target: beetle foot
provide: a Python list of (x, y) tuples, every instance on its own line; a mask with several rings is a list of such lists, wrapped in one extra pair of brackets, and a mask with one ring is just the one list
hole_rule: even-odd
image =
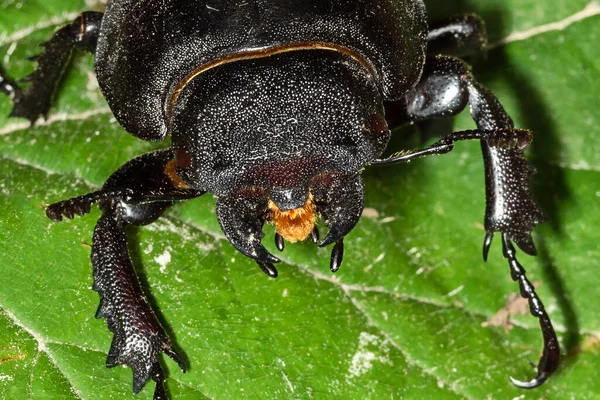
[[(526, 276), (524, 269), (516, 258), (516, 251), (507, 233), (502, 233), (502, 241), (503, 255), (508, 261), (511, 274), (511, 278), (519, 283), (520, 293), (522, 297), (528, 299), (530, 312), (533, 316), (538, 318), (543, 338), (543, 346), (542, 355), (537, 366), (537, 377), (528, 382), (523, 382), (510, 378), (515, 385), (522, 388), (529, 389), (539, 386), (552, 374), (556, 371), (560, 362), (560, 349), (557, 337), (549, 317), (542, 302), (535, 291), (535, 287), (531, 283)], [(486, 235), (486, 244), (491, 242), (491, 234)]]

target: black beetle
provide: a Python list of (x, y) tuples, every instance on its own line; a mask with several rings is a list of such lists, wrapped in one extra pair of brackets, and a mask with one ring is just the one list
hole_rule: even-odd
[[(134, 392), (139, 392), (151, 377), (156, 383), (154, 398), (166, 398), (163, 373), (157, 358), (162, 351), (186, 369), (142, 293), (127, 252), (125, 226), (153, 223), (173, 202), (188, 200), (209, 192), (217, 197), (217, 217), (228, 240), (243, 254), (255, 260), (266, 274), (276, 278), (278, 259), (261, 245), (263, 224), (270, 221), (276, 227), (276, 246), (282, 251), (285, 240), (293, 242), (311, 237), (320, 246), (333, 245), (330, 269), (337, 272), (343, 257), (343, 240), (360, 218), (363, 208), (363, 185), (360, 173), (365, 166), (397, 163), (451, 151), (456, 140), (480, 140), (485, 164), (486, 198), (484, 256), (486, 260), (494, 232), (501, 232), (503, 251), (514, 281), (519, 281), (521, 295), (529, 300), (531, 313), (539, 319), (545, 343), (536, 378), (528, 382), (512, 381), (523, 389), (539, 386), (559, 365), (559, 344), (546, 311), (516, 257), (513, 241), (527, 254), (536, 254), (530, 232), (544, 217), (530, 194), (531, 169), (522, 152), (532, 139), (529, 131), (516, 128), (493, 94), (474, 80), (467, 65), (456, 57), (483, 50), (487, 39), (482, 21), (473, 15), (452, 17), (427, 27), (425, 5), (419, 0), (215, 0), (211, 1), (111, 0), (103, 13), (87, 11), (48, 40), (25, 89), (0, 73), (0, 89), (14, 100), (12, 115), (28, 118), (32, 122), (49, 111), (51, 97), (74, 48), (94, 52), (96, 73), (102, 91), (119, 123), (130, 133), (146, 141), (172, 137), (171, 149), (154, 151), (131, 160), (115, 172), (100, 191), (52, 204), (45, 211), (55, 221), (87, 213), (95, 202), (103, 211), (94, 233), (92, 252), (95, 290), (101, 295), (96, 317), (105, 319), (114, 336), (106, 365), (127, 364), (133, 369)], [(397, 115), (394, 125), (453, 116), (469, 105), (478, 129), (454, 133), (423, 149), (380, 159), (391, 136), (384, 110), (392, 105)], [(321, 242), (314, 223), (320, 216), (330, 230)]]

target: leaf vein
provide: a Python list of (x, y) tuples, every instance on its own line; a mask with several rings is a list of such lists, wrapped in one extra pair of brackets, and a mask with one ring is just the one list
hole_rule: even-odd
[[(107, 114), (111, 114), (110, 108), (105, 107), (94, 109), (79, 113), (71, 114), (64, 113), (52, 115), (51, 117), (46, 120), (36, 122), (36, 126), (48, 126), (58, 122), (74, 121), (85, 120), (94, 116)], [(0, 135), (5, 135), (30, 128), (31, 124), (25, 121), (20, 122), (16, 122), (5, 125), (0, 131)]]
[[(29, 334), (38, 344), (38, 350), (31, 375), (33, 376), (33, 372), (41, 351), (47, 354), (48, 358), (57, 369), (62, 372), (52, 353), (47, 349), (47, 344), (52, 344), (52, 342), (43, 337), (38, 333), (23, 323), (14, 313), (10, 311), (4, 306), (0, 304), (0, 307), (11, 321)], [(67, 376), (63, 372), (63, 375), (68, 382), (71, 388), (71, 390), (78, 398), (82, 399), (84, 398)], [(34, 393), (30, 392), (32, 398)]]
[(541, 34), (553, 31), (560, 31), (564, 30), (575, 23), (600, 14), (600, 3), (594, 0), (586, 5), (584, 9), (562, 20), (538, 26), (527, 30), (514, 32), (502, 39), (489, 45), (488, 49), (493, 49), (504, 46), (511, 43), (526, 40)]

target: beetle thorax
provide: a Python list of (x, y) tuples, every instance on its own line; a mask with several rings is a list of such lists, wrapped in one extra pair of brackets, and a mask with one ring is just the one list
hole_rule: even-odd
[[(379, 156), (387, 144), (389, 133), (383, 115), (381, 94), (371, 73), (359, 63), (342, 53), (312, 50), (285, 54), (259, 59), (242, 61), (221, 66), (196, 77), (183, 88), (173, 108), (172, 133), (177, 175), (190, 187), (211, 192), (219, 198), (241, 198), (243, 206), (262, 212), (257, 218), (271, 221), (282, 236), (289, 241), (303, 240), (311, 233), (317, 217), (331, 201), (330, 189), (348, 190), (353, 201), (362, 207), (362, 186), (356, 184), (354, 176), (372, 159)], [(348, 182), (349, 188), (344, 189), (341, 181)]]
[(379, 155), (387, 143), (387, 129), (374, 135), (370, 130), (373, 115), (382, 115), (381, 95), (370, 73), (358, 63), (341, 53), (321, 51), (300, 51), (262, 59), (242, 61), (222, 66), (197, 77), (183, 89), (173, 110), (172, 124), (173, 146), (185, 160), (177, 163), (178, 173), (188, 185), (222, 196), (245, 186), (258, 186), (268, 190), (304, 187), (303, 198), (296, 201), (296, 207), (302, 206), (307, 198), (310, 181), (313, 177), (327, 171), (355, 173), (371, 160)]

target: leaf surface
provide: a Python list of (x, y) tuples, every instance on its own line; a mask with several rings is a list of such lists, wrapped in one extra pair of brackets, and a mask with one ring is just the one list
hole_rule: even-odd
[[(226, 398), (463, 399), (499, 398), (592, 399), (600, 392), (597, 351), (600, 328), (597, 263), (600, 255), (598, 236), (600, 181), (600, 112), (598, 108), (600, 5), (583, 1), (479, 0), (452, 2), (433, 0), (427, 2), (432, 19), (460, 12), (477, 12), (487, 20), (493, 47), (483, 60), (473, 60), (475, 77), (494, 91), (518, 126), (532, 129), (536, 137), (528, 153), (537, 170), (534, 180), (536, 196), (551, 220), (535, 229), (539, 257), (519, 255), (559, 331), (564, 361), (558, 373), (539, 389), (525, 392), (510, 385), (508, 374), (524, 380), (534, 376), (525, 359), (537, 360), (542, 342), (537, 321), (529, 316), (515, 316), (515, 327), (507, 333), (502, 327), (481, 326), (500, 310), (517, 287), (510, 278), (499, 244), (494, 242), (487, 265), (481, 259), (484, 201), (483, 168), (478, 143), (460, 143), (453, 153), (404, 165), (365, 170), (366, 206), (372, 211), (345, 240), (346, 254), (343, 268), (334, 276), (328, 271), (329, 252), (307, 243), (286, 246), (278, 280), (269, 280), (253, 263), (237, 253), (225, 239), (216, 221), (213, 198), (208, 196), (174, 207), (155, 224), (129, 231), (130, 249), (142, 283), (190, 368), (184, 375), (167, 359), (169, 391), (178, 399)], [(77, 54), (60, 90), (48, 121), (31, 128), (26, 121), (6, 118), (12, 106), (6, 97), (0, 97), (0, 252), (3, 276), (0, 282), (0, 397), (14, 399), (122, 399), (131, 398), (131, 370), (124, 368), (106, 369), (104, 365), (111, 338), (103, 320), (93, 319), (99, 296), (91, 290), (90, 244), (98, 212), (56, 225), (43, 215), (46, 204), (98, 189), (111, 172), (136, 155), (167, 144), (146, 144), (125, 133), (112, 117), (93, 77), (91, 56)], [(5, 71), (16, 78), (30, 74), (35, 65), (25, 59), (41, 51), (37, 45), (49, 38), (54, 29), (99, 4), (79, 0), (9, 1), (0, 2), (0, 62)], [(401, 130), (390, 144), (390, 151), (416, 146), (415, 137), (405, 138)], [(467, 112), (454, 120), (454, 130), (474, 127)], [(265, 242), (273, 252), (272, 229), (267, 226)], [(136, 399), (152, 398), (149, 386)]]

